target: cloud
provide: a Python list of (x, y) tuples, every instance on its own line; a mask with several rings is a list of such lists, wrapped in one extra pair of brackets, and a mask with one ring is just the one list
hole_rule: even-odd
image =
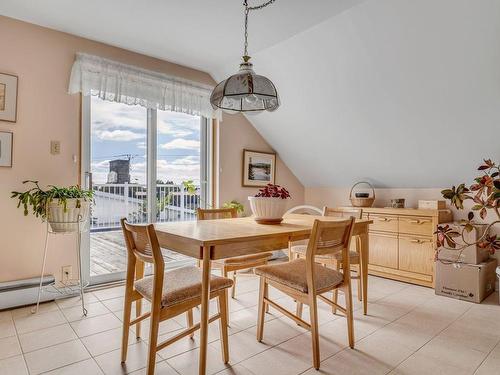
[(137, 142), (136, 147), (139, 149), (147, 149), (147, 145), (145, 141), (140, 141), (142, 142)]
[(129, 141), (141, 139), (144, 139), (144, 134), (140, 134), (133, 132), (129, 130), (104, 130), (100, 131), (96, 131), (95, 134), (98, 139), (106, 141)]
[(200, 161), (200, 157), (199, 156), (191, 155), (192, 156), (188, 156), (181, 158), (176, 159), (170, 162), (170, 164), (175, 165), (199, 165)]
[(174, 149), (186, 149), (199, 150), (200, 146), (200, 141), (198, 140), (189, 140), (181, 138), (177, 138), (160, 146), (161, 149), (165, 149), (169, 150)]
[(91, 163), (91, 167), (93, 172), (98, 171), (109, 170), (109, 164), (110, 160), (104, 160), (102, 161), (94, 161)]
[(178, 184), (184, 181), (189, 180), (193, 180), (197, 185), (200, 180), (200, 168), (199, 163), (187, 165), (185, 164), (177, 164), (169, 163), (165, 160), (157, 160), (157, 174), (159, 179), (166, 180), (171, 180)]
[(158, 123), (158, 133), (164, 135), (168, 135), (176, 137), (185, 137), (190, 135), (194, 133), (193, 132), (192, 130), (177, 126), (177, 124), (174, 124), (170, 122), (160, 121)]

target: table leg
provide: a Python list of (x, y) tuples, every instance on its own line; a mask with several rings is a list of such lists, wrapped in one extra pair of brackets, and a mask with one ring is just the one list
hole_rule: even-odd
[(369, 248), (368, 233), (365, 232), (359, 235), (360, 249), (360, 265), (362, 276), (360, 282), (362, 282), (363, 306), (363, 312), (365, 316), (367, 313), (368, 289), (368, 270)]
[(199, 375), (206, 375), (207, 356), (208, 336), (208, 329), (210, 293), (210, 276), (211, 270), (210, 247), (202, 247), (202, 253), (203, 257), (202, 262), (202, 282), (201, 305), (200, 328), (200, 342), (199, 365)]

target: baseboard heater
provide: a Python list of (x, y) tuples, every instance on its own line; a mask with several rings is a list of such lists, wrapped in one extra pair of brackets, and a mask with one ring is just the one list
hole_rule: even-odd
[[(0, 310), (33, 304), (37, 302), (38, 292), (41, 278), (37, 277), (33, 278), (12, 281), (0, 282)], [(55, 299), (57, 295), (55, 288), (52, 292), (49, 287), (41, 296), (41, 302), (49, 301)], [(55, 279), (53, 275), (47, 275), (43, 277), (42, 284), (45, 287), (54, 283)]]

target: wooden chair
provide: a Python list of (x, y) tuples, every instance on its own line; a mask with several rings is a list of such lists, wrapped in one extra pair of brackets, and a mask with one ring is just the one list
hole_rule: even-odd
[[(317, 297), (345, 313), (347, 320), (349, 346), (354, 349), (354, 338), (352, 300), (350, 276), (350, 272), (341, 272), (323, 266), (314, 261), (316, 256), (325, 256), (340, 253), (344, 270), (348, 270), (350, 265), (349, 260), (349, 247), (355, 218), (351, 218), (347, 220), (335, 221), (325, 221), (315, 220), (306, 253), (306, 259), (296, 259), (286, 263), (256, 267), (256, 272), (260, 277), (259, 305), (258, 312), (257, 341), (263, 340), (264, 319), (265, 309), (268, 304), (295, 321), (299, 325), (311, 331), (313, 355), (313, 366), (318, 370), (320, 366), (320, 358), (317, 305)], [(310, 324), (268, 298), (268, 284), (300, 302), (309, 305), (310, 317)], [(346, 307), (339, 306), (321, 294), (340, 289), (345, 293)]]
[[(223, 277), (228, 277), (229, 272), (233, 272), (232, 279), (233, 277), (233, 284), (231, 292), (231, 298), (235, 297), (237, 271), (244, 270), (263, 265), (266, 265), (268, 260), (273, 254), (269, 252), (256, 254), (241, 256), (212, 261), (212, 267), (220, 269)], [(234, 208), (221, 208), (217, 209), (198, 209), (197, 214), (199, 220), (229, 219), (237, 217), (237, 210)]]
[[(286, 211), (285, 215), (290, 214), (297, 214), (318, 215), (322, 215), (323, 211), (319, 208), (311, 205), (300, 205), (291, 208), (287, 211)], [(296, 246), (301, 246), (302, 249), (304, 249), (304, 255), (306, 247), (307, 249), (308, 240), (300, 240), (298, 241), (290, 241), (288, 244), (288, 256), (289, 260), (295, 259), (296, 257), (293, 250)]]
[[(356, 266), (356, 276), (351, 276), (351, 279), (357, 279), (358, 293), (358, 300), (362, 302), (362, 286), (364, 278), (369, 276), (368, 275), (364, 275), (361, 269), (359, 251), (360, 247), (359, 238), (355, 236), (355, 245), (356, 251), (349, 251), (350, 259), (350, 265)], [(330, 208), (325, 206), (322, 213), (324, 216), (344, 218), (353, 217), (356, 219), (362, 219), (362, 209), (352, 208)], [(317, 257), (316, 261), (326, 266), (330, 266), (337, 270), (341, 269), (342, 263), (340, 258), (340, 254), (336, 254), (332, 257)], [(292, 258), (299, 257), (305, 258), (306, 246), (296, 245), (298, 246), (291, 246), (290, 251), (292, 254)], [(337, 304), (338, 296), (338, 290), (335, 290), (333, 296), (333, 302)], [(302, 306), (298, 302), (297, 309), (297, 315), (301, 315)], [(332, 307), (332, 312), (336, 313), (336, 306)]]
[[(136, 334), (139, 339), (141, 321), (150, 317), (150, 325), (149, 348), (147, 364), (147, 375), (154, 375), (156, 352), (186, 336), (193, 337), (194, 332), (200, 328), (200, 324), (193, 324), (193, 318), (192, 309), (201, 304), (201, 271), (196, 266), (184, 267), (170, 271), (164, 272), (164, 261), (153, 225), (131, 225), (123, 218), (121, 222), (126, 244), (128, 257), (124, 309), (121, 359), (122, 363), (126, 361), (127, 355), (129, 330), (132, 325), (136, 325)], [(227, 301), (226, 292), (232, 285), (232, 281), (227, 278), (212, 276), (210, 282), (210, 298), (218, 298), (218, 313), (209, 318), (209, 323), (220, 318), (220, 333), (222, 349), (222, 358), (225, 364), (229, 361), (227, 321)], [(173, 317), (186, 312), (188, 328), (161, 343), (158, 343), (159, 322)], [(151, 311), (143, 314), (141, 310), (141, 302), (143, 298), (151, 302)], [(153, 275), (144, 277), (144, 262), (153, 264)], [(131, 305), (136, 301), (136, 318), (131, 321)]]

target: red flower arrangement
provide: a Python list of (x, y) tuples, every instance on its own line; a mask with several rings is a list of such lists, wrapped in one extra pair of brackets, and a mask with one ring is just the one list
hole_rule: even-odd
[(291, 198), (290, 194), (287, 189), (278, 185), (272, 184), (267, 184), (264, 188), (258, 190), (260, 192), (255, 195), (255, 197), (278, 198), (285, 199)]

